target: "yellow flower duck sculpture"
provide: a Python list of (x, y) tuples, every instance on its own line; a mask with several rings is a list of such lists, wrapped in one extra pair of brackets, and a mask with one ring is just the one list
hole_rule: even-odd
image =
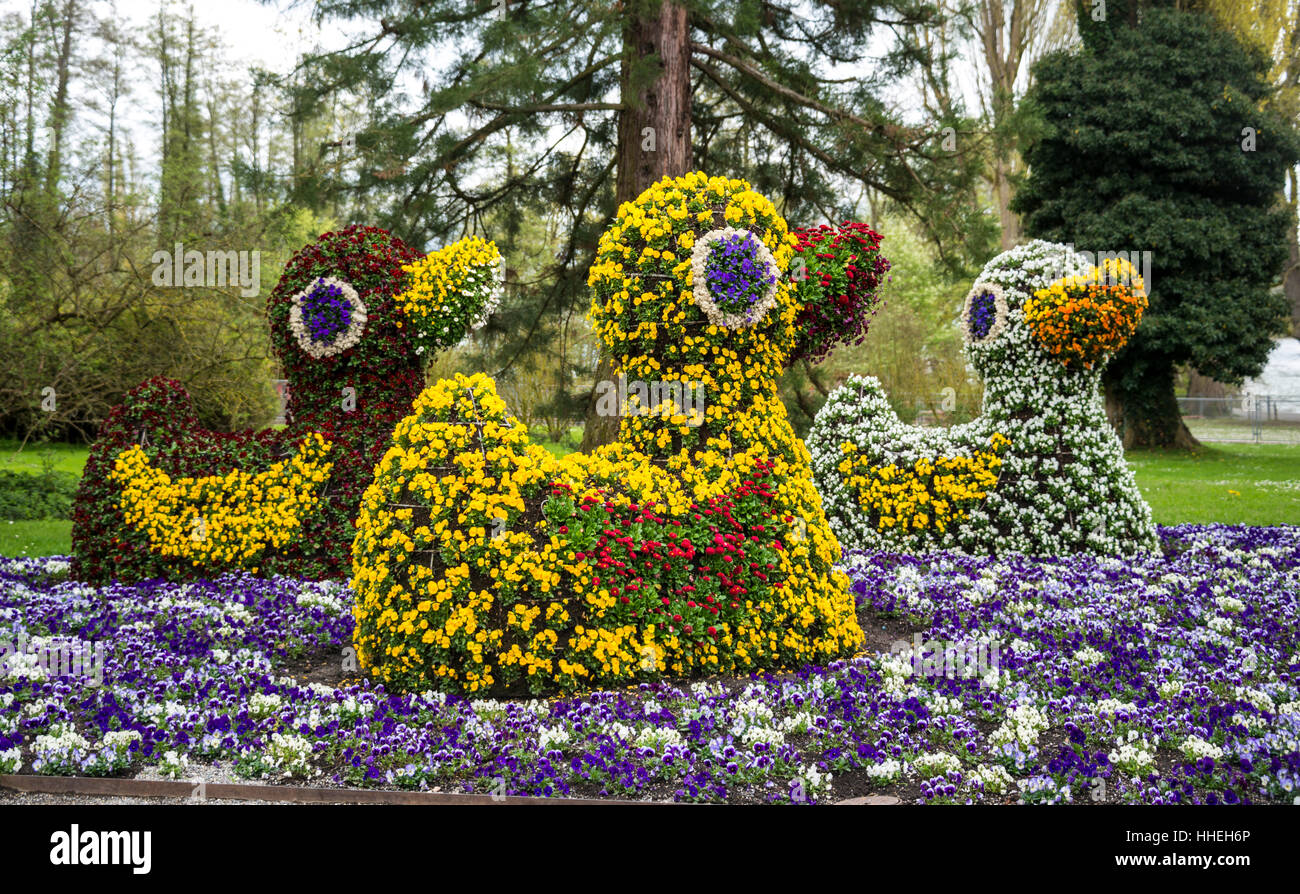
[(874, 288), (887, 264), (877, 253), (878, 236), (858, 224), (791, 233), (771, 202), (740, 181), (695, 174), (664, 180), (622, 207), (602, 238), (589, 277), (594, 328), (622, 369), (620, 382), (600, 393), (606, 411), (621, 415), (618, 443), (558, 459), (533, 443), (483, 374), (439, 381), (424, 392), (397, 428), (362, 502), (353, 551), (354, 642), (362, 669), (389, 686), (483, 694), (564, 691), (674, 677), (740, 673), (826, 662), (853, 654), (863, 642), (846, 576), (833, 568), (841, 550), (823, 515), (806, 451), (777, 396), (777, 378), (795, 352), (819, 353), (829, 338), (858, 336), (875, 300)]

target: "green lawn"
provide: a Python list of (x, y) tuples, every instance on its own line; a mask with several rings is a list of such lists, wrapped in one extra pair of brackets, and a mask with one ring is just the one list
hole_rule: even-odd
[[(1127, 455), (1143, 494), (1151, 506), (1157, 524), (1222, 522), (1259, 525), (1300, 524), (1300, 445), (1219, 444), (1196, 455), (1155, 451), (1132, 451)], [(69, 520), (0, 522), (0, 556), (68, 554), (71, 548)], [(66, 445), (31, 445), (16, 454), (17, 442), (0, 440), (0, 467), (39, 475), (46, 461), (53, 461), (54, 468), (79, 474), (84, 466), (88, 448)], [(570, 445), (541, 441), (557, 457), (573, 451)]]
[(1160, 524), (1224, 522), (1257, 525), (1300, 524), (1300, 445), (1214, 444), (1197, 455), (1156, 451), (1130, 451), (1128, 458), (1144, 496), (1152, 508), (1155, 521)]
[(0, 556), (27, 556), (66, 555), (71, 553), (71, 520), (43, 520), (39, 521), (0, 521)]
[(21, 441), (0, 438), (0, 469), (38, 474), (44, 471), (47, 461), (54, 470), (67, 472), (80, 476), (88, 457), (89, 449), (88, 445), (73, 445), (60, 443), (50, 444), (39, 444), (30, 442), (20, 450)]

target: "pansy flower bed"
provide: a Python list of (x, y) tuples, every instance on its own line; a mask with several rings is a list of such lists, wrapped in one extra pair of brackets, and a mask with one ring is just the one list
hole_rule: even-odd
[[(60, 636), (105, 646), (102, 680), (50, 676), (28, 656), (8, 654), (0, 671), (0, 772), (130, 776), (147, 769), (184, 779), (200, 764), (217, 763), (246, 778), (391, 788), (734, 802), (830, 802), (876, 792), (924, 802), (1292, 803), (1300, 794), (1299, 528), (1187, 527), (1161, 529), (1162, 552), (1122, 559), (1087, 555), (1041, 559), (855, 552), (844, 557), (869, 645), (859, 656), (781, 676), (661, 683), (553, 700), (491, 701), (428, 693), (393, 696), (345, 671), (351, 637), (350, 594), (338, 584), (232, 573), (212, 580), (94, 587), (67, 580), (65, 559), (0, 560), (0, 640), (43, 645)], [(960, 660), (984, 645), (979, 667), (968, 676)]]

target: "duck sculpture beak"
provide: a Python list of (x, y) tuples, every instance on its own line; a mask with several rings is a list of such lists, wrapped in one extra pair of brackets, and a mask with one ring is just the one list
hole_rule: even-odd
[(495, 243), (476, 236), (461, 239), (401, 269), (407, 274), (406, 288), (396, 296), (395, 305), (401, 316), (400, 326), (407, 329), (418, 353), (431, 354), (455, 345), (471, 332), (483, 326), (497, 306), (502, 295), (503, 259)]
[(1135, 332), (1148, 303), (1143, 279), (1132, 265), (1121, 259), (1106, 259), (1101, 266), (1091, 268), (1087, 274), (1065, 277), (1034, 293), (1023, 305), (1024, 319), (1030, 331), (1046, 352), (1067, 367), (1090, 369), (1104, 363), (1124, 346)]

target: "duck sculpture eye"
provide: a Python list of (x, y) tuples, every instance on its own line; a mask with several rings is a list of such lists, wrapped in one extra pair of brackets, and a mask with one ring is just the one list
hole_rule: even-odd
[(963, 311), (963, 326), (966, 337), (971, 344), (982, 344), (990, 342), (996, 338), (1006, 326), (1008, 310), (1004, 292), (999, 286), (989, 283), (977, 283), (967, 296)]
[(750, 327), (760, 322), (777, 302), (778, 267), (772, 254), (759, 238), (749, 230), (726, 227), (710, 231), (699, 238), (694, 245), (692, 259), (693, 288), (695, 300), (712, 324), (731, 329)]
[(345, 281), (330, 277), (323, 277), (316, 280), (305, 289), (292, 296), (289, 320), (289, 325), (302, 351), (317, 359), (338, 355), (356, 345), (361, 339), (367, 320), (366, 307), (353, 287)]

